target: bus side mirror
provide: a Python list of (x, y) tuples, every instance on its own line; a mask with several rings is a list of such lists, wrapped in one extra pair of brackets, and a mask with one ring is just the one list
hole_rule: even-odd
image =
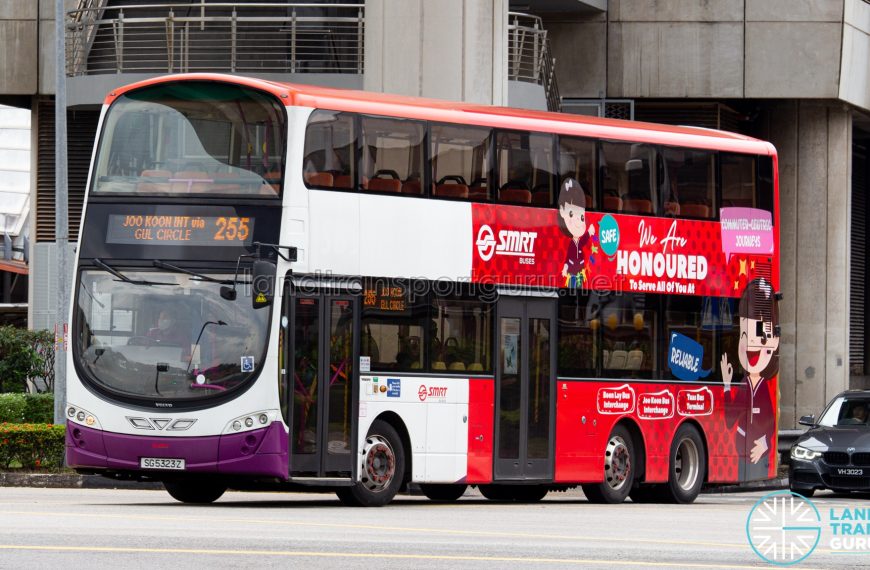
[(800, 418), (798, 422), (801, 425), (812, 427), (816, 426), (815, 422), (814, 415), (805, 415)]
[(267, 260), (259, 259), (253, 262), (252, 277), (252, 305), (255, 310), (261, 308), (271, 305), (274, 297), (274, 290), (277, 268), (275, 263)]

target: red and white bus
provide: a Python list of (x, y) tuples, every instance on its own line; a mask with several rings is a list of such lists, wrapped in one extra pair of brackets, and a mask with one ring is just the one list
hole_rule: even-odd
[(550, 491), (581, 485), (591, 501), (693, 501), (704, 484), (770, 478), (776, 471), (779, 264), (777, 156), (772, 144), (729, 133), (304, 86), (213, 74), (189, 74), (153, 79), (115, 90), (105, 99), (78, 245), (69, 357), (67, 459), (70, 467), (111, 477), (163, 481), (173, 498), (188, 502), (212, 502), (228, 488), (310, 489), (332, 491), (346, 504), (383, 505), (412, 483), (434, 500), (455, 500), (472, 484), (492, 500), (536, 501)]

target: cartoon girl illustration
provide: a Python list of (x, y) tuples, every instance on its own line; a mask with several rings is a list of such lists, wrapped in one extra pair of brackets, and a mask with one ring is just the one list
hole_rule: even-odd
[(560, 229), (572, 239), (568, 248), (565, 263), (562, 270), (562, 275), (565, 279), (565, 285), (572, 288), (581, 287), (586, 280), (587, 274), (585, 254), (583, 249), (591, 239), (595, 232), (594, 226), (586, 223), (586, 199), (584, 191), (579, 182), (569, 177), (564, 180), (561, 187), (558, 201)]
[(745, 373), (742, 382), (732, 386), (733, 369), (726, 353), (721, 356), (721, 369), (724, 388), (726, 426), (730, 428), (736, 424), (736, 446), (740, 457), (739, 470), (739, 480), (744, 481), (768, 478), (770, 457), (777, 450), (771, 450), (775, 426), (775, 409), (768, 387), (764, 381), (773, 378), (778, 372), (779, 357), (778, 350), (780, 342), (778, 307), (770, 283), (763, 279), (755, 279), (749, 283), (741, 298), (739, 305), (739, 329), (738, 360)]

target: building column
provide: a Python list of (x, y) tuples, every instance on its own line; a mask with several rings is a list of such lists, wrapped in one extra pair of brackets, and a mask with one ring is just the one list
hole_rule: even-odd
[(779, 162), (781, 223), (779, 228), (780, 238), (781, 288), (784, 295), (781, 307), (782, 342), (780, 352), (781, 428), (792, 429), (801, 415), (818, 414), (830, 398), (848, 387), (850, 193), (851, 187), (851, 113), (844, 105), (810, 101), (791, 101), (776, 104), (771, 108), (769, 120), (769, 140), (778, 148)]
[(364, 90), (496, 105), (507, 105), (507, 24), (508, 0), (441, 0), (436, 3), (419, 0), (366, 0)]

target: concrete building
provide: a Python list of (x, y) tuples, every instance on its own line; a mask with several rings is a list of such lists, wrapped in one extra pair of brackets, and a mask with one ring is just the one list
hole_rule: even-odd
[[(867, 304), (868, 148), (870, 144), (870, 3), (862, 0), (379, 0), (300, 6), (286, 3), (266, 7), (239, 0), (221, 5), (205, 0), (146, 2), (139, 0), (68, 0), (67, 67), (70, 110), (70, 233), (75, 237), (99, 103), (110, 89), (154, 74), (208, 70), (372, 90), (532, 108), (544, 108), (732, 130), (773, 141), (780, 153), (782, 278), (781, 426), (788, 429), (802, 414), (817, 413), (826, 400), (841, 389), (868, 385), (870, 362), (865, 356), (870, 338)], [(49, 164), (52, 150), (53, 1), (6, 0), (0, 12), (0, 102), (31, 108), (35, 128), (33, 233), (30, 325), (39, 328), (53, 327), (53, 173)]]

